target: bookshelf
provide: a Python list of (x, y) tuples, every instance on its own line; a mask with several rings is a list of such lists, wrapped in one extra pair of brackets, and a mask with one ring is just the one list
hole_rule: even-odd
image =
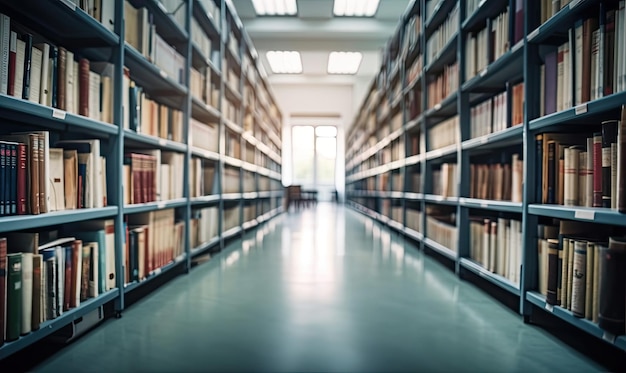
[[(110, 303), (117, 317), (121, 315), (129, 294), (167, 273), (188, 273), (193, 257), (222, 249), (227, 240), (268, 221), (282, 212), (283, 194), (281, 179), (281, 114), (256, 51), (229, 0), (133, 0), (97, 1), (94, 9), (84, 9), (73, 0), (52, 0), (43, 6), (35, 1), (1, 1), (1, 12), (10, 21), (4, 30), (14, 31), (18, 41), (32, 34), (34, 45), (73, 53), (73, 72), (90, 73), (95, 83), (92, 92), (82, 76), (75, 76), (63, 103), (43, 99), (12, 92), (0, 93), (1, 136), (27, 131), (35, 142), (25, 149), (35, 151), (32, 145), (47, 138), (34, 132), (46, 131), (50, 148), (66, 146), (59, 154), (76, 156), (70, 148), (75, 141), (90, 140), (90, 164), (77, 162), (94, 174), (81, 173), (70, 178), (74, 157), (61, 164), (64, 200), (83, 205), (77, 209), (64, 202), (44, 213), (0, 216), (0, 239), (6, 236), (9, 253), (24, 250), (13, 247), (17, 233), (37, 238), (34, 251), (56, 237), (67, 237), (75, 229), (101, 235), (103, 241), (95, 242), (79, 233), (71, 234), (81, 241), (84, 265), (102, 268), (91, 290), (76, 280), (77, 305), (61, 305), (67, 299), (56, 299), (50, 304), (59, 305), (59, 315), (43, 316), (47, 303), (35, 312), (33, 330), (22, 329), (17, 337), (0, 342), (0, 361)], [(45, 149), (42, 145), (41, 172), (27, 167), (28, 188), (35, 188), (35, 175), (42, 175), (42, 187), (45, 191)], [(60, 67), (40, 67), (52, 94), (61, 83), (48, 77), (60, 78)], [(93, 112), (80, 112), (87, 98), (94, 94)], [(10, 204), (14, 195), (3, 184), (2, 203)], [(2, 182), (9, 186), (11, 174), (3, 171)], [(42, 53), (40, 62), (60, 61)], [(87, 70), (77, 70), (82, 57), (86, 59)], [(45, 267), (46, 274), (57, 273), (61, 268)], [(33, 277), (41, 287), (50, 283)], [(80, 270), (71, 268), (72, 273), (82, 279)], [(94, 157), (96, 144), (100, 149), (99, 158)], [(7, 323), (16, 323), (16, 313)]]
[[(571, 58), (562, 78), (554, 75), (555, 83), (562, 84), (562, 96), (552, 98), (546, 90), (548, 55), (568, 43), (572, 54), (576, 52), (576, 30), (589, 18), (596, 18), (602, 26), (613, 8), (619, 10), (619, 2), (580, 1), (548, 1), (494, 1), (416, 0), (411, 2), (384, 50), (382, 64), (346, 137), (346, 181), (347, 205), (417, 242), (418, 247), (448, 263), (460, 277), (469, 279), (470, 273), (503, 290), (497, 294), (519, 300), (518, 312), (528, 323), (536, 312), (548, 312), (626, 352), (625, 329), (615, 333), (606, 332), (590, 314), (582, 318), (573, 315), (572, 304), (551, 305), (540, 288), (549, 271), (538, 227), (547, 232), (560, 232), (559, 225), (584, 224), (582, 231), (610, 231), (611, 236), (624, 236), (625, 216), (615, 208), (544, 203), (542, 197), (548, 181), (542, 180), (547, 155), (540, 140), (552, 133), (589, 137), (602, 129), (602, 121), (620, 120), (626, 87), (615, 82), (611, 90), (577, 102), (579, 92), (592, 91), (598, 86), (585, 86), (576, 69), (575, 56)], [(395, 140), (403, 143), (404, 153), (392, 160), (387, 156)], [(402, 114), (402, 125), (398, 128), (390, 127), (390, 108)], [(585, 235), (592, 250), (603, 250), (605, 244)], [(546, 110), (550, 99), (563, 101), (563, 108)], [(624, 75), (624, 68), (615, 67), (615, 73)], [(599, 285), (590, 283), (595, 295)], [(555, 290), (565, 294), (567, 285)], [(615, 37), (625, 29), (621, 23)], [(396, 89), (405, 99), (397, 100)], [(616, 56), (613, 65), (620, 65)]]

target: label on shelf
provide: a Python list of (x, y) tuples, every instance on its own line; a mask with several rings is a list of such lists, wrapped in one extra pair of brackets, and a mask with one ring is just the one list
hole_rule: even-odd
[(488, 68), (486, 66), (479, 74), (480, 77), (484, 77), (487, 73), (488, 72)]
[(606, 331), (605, 330), (602, 336), (602, 339), (609, 342), (613, 344), (615, 341), (616, 337), (617, 336)]
[(160, 139), (159, 141), (159, 145), (162, 146), (166, 146), (167, 144), (167, 140), (163, 139)]
[(535, 38), (539, 34), (540, 30), (540, 27), (538, 27), (527, 36), (527, 40), (530, 41)]
[(57, 119), (64, 120), (65, 120), (66, 116), (66, 111), (58, 109), (53, 109), (52, 112), (52, 117)]
[(511, 50), (512, 53), (516, 51), (522, 47), (523, 45), (523, 40), (521, 40), (513, 46)]
[(545, 305), (545, 309), (550, 312), (553, 312), (554, 308), (554, 306), (550, 304), (546, 303)]
[(583, 210), (576, 210), (575, 213), (575, 218), (577, 219), (594, 220), (595, 218), (595, 211)]
[(167, 204), (163, 201), (164, 202), (159, 202), (157, 205), (158, 209), (164, 209), (166, 205)]
[(581, 1), (582, 0), (574, 0), (569, 3), (569, 9), (572, 9), (578, 5)]
[(76, 4), (69, 0), (61, 0), (59, 1), (68, 7), (72, 10), (75, 11), (76, 7)]
[(481, 204), (480, 202), (480, 207), (485, 208), (489, 207), (488, 206), (488, 204), (484, 202), (482, 202)]
[(575, 113), (576, 115), (580, 115), (586, 113), (587, 113), (587, 104), (585, 103), (586, 104), (582, 104), (575, 107)]
[(167, 74), (164, 70), (160, 70), (159, 73), (162, 76), (160, 77), (167, 78)]
[(480, 8), (488, 1), (486, 0), (481, 0), (479, 4), (478, 3), (478, 8)]
[(441, 108), (442, 107), (441, 103), (439, 103), (435, 105), (433, 109), (436, 111), (439, 111)]
[(489, 136), (484, 136), (482, 137), (481, 138), (480, 143), (483, 144), (488, 143), (489, 141)]

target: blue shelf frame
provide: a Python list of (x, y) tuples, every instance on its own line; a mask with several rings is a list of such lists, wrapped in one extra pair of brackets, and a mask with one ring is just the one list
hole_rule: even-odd
[(187, 254), (182, 254), (170, 262), (161, 267), (154, 270), (146, 276), (146, 278), (138, 282), (134, 282), (127, 284), (124, 288), (124, 293), (128, 293), (133, 291), (148, 284), (153, 280), (166, 273), (169, 272), (185, 263)]
[(460, 197), (459, 200), (459, 205), (463, 207), (476, 209), (480, 209), (503, 212), (516, 213), (521, 214), (524, 207), (522, 203), (519, 203), (507, 201), (503, 201), (487, 200), (470, 198)]
[(104, 219), (111, 218), (117, 215), (118, 211), (118, 206), (110, 206), (102, 208), (65, 210), (36, 215), (19, 215), (0, 217), (0, 233), (20, 230), (24, 230), (66, 224), (87, 220)]
[(520, 287), (506, 278), (490, 271), (489, 271), (479, 264), (468, 258), (460, 258), (459, 261), (461, 267), (485, 279), (495, 285), (513, 294), (513, 295), (520, 296)]

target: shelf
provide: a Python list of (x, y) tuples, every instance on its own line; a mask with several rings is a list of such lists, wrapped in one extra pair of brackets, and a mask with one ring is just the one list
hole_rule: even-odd
[(457, 45), (458, 31), (446, 44), (439, 52), (436, 56), (433, 61), (429, 61), (428, 65), (427, 65), (425, 70), (427, 75), (430, 75), (442, 71), (445, 65), (447, 65), (453, 62), (457, 59)]
[(144, 56), (131, 46), (126, 43), (125, 48), (124, 62), (130, 71), (131, 79), (133, 80), (156, 100), (171, 107), (177, 108), (182, 106), (185, 100), (188, 89), (167, 75), (167, 73), (155, 65), (149, 62)]
[(242, 134), (243, 132), (243, 128), (231, 120), (225, 117), (222, 117), (222, 120), (227, 127), (234, 132), (238, 134)]
[(190, 250), (190, 254), (192, 258), (197, 256), (201, 254), (207, 250), (219, 244), (220, 240), (220, 236), (216, 236), (210, 240)]
[(585, 15), (585, 10), (596, 3), (592, 1), (572, 0), (568, 5), (562, 9), (540, 26), (528, 33), (527, 38), (528, 43), (537, 43), (550, 42), (550, 38), (558, 34), (567, 35), (567, 30), (575, 24), (573, 23)]
[(459, 201), (459, 197), (445, 197), (438, 195), (426, 194), (425, 193), (423, 197), (425, 202), (431, 203), (454, 206), (458, 205)]
[(244, 222), (242, 225), (242, 229), (245, 231), (249, 230), (259, 225), (259, 222), (255, 219), (252, 220), (247, 222)]
[(535, 215), (551, 217), (561, 219), (565, 219), (583, 221), (592, 223), (616, 225), (617, 226), (626, 226), (626, 214), (607, 208), (594, 208), (575, 206), (552, 205), (536, 204), (530, 204), (528, 207), (528, 213)]
[(258, 193), (256, 192), (246, 192), (242, 193), (242, 199), (247, 200), (253, 200), (258, 198)]
[(202, 122), (213, 122), (217, 123), (219, 120), (221, 115), (219, 111), (213, 107), (203, 102), (194, 96), (192, 96), (192, 117)]
[(166, 201), (161, 201), (145, 203), (135, 204), (124, 206), (123, 213), (126, 214), (133, 214), (160, 210), (167, 209), (183, 207), (187, 204), (187, 199), (182, 198)]
[(234, 201), (241, 200), (242, 198), (242, 193), (226, 193), (222, 194), (222, 200), (229, 201)]
[(238, 234), (242, 232), (242, 228), (243, 227), (239, 226), (230, 229), (224, 232), (223, 231), (222, 237), (223, 239), (227, 239)]
[(541, 117), (530, 121), (530, 130), (536, 132), (545, 131), (554, 126), (568, 124), (588, 124), (591, 122), (601, 123), (601, 121), (609, 119), (615, 119), (619, 117), (621, 107), (626, 101), (626, 91), (603, 97), (599, 99), (568, 109)]
[(145, 285), (150, 282), (154, 279), (172, 270), (185, 261), (186, 255), (182, 254), (173, 260), (162, 267), (158, 268), (154, 270), (144, 279), (138, 282), (133, 282), (125, 285), (124, 289), (124, 293), (129, 293), (136, 289)]
[(21, 337), (15, 341), (7, 342), (0, 347), (0, 360), (13, 354), (58, 331), (64, 327), (90, 313), (97, 309), (103, 305), (112, 301), (119, 296), (119, 289), (113, 289), (95, 298), (92, 298), (81, 302), (79, 307), (72, 309), (68, 311), (64, 311), (62, 315), (54, 319), (46, 321), (41, 324), (39, 329)]
[(519, 203), (507, 201), (503, 201), (489, 200), (470, 198), (461, 197), (459, 200), (459, 204), (464, 207), (504, 212), (519, 213), (520, 215), (523, 211), (523, 207), (522, 203)]
[(439, 0), (439, 2), (433, 9), (433, 13), (428, 17), (424, 23), (426, 31), (426, 35), (430, 36), (431, 32), (435, 29), (440, 26), (442, 22), (446, 19), (449, 12), (455, 4), (455, 1), (447, 0)]
[(212, 194), (214, 195), (209, 195), (200, 197), (196, 197), (190, 198), (190, 201), (192, 206), (197, 205), (202, 205), (210, 203), (215, 203), (219, 202), (220, 198), (219, 194)]
[(89, 220), (111, 218), (118, 214), (118, 206), (107, 206), (109, 207), (86, 209), (81, 209), (57, 211), (36, 215), (17, 215), (0, 217), (0, 232), (4, 232), (17, 231), (56, 225), (72, 223)]
[(453, 144), (448, 146), (441, 148), (429, 151), (424, 155), (425, 159), (428, 161), (437, 159), (450, 156), (456, 154), (458, 149), (457, 144)]
[(424, 199), (424, 194), (422, 193), (405, 192), (404, 194), (404, 198), (407, 200), (416, 201), (420, 201)]
[(424, 237), (423, 234), (412, 229), (405, 227), (404, 227), (403, 231), (405, 235), (417, 241), (423, 241)]
[[(421, 71), (418, 76), (415, 78), (408, 84), (403, 88), (402, 92), (403, 96), (407, 94), (417, 86), (419, 87), (421, 82), (421, 80), (423, 75)], [(420, 89), (421, 91), (421, 86)]]
[(493, 18), (497, 16), (504, 10), (502, 5), (507, 5), (503, 2), (501, 6), (496, 6), (492, 3), (486, 4), (489, 2), (486, 0), (482, 0), (478, 5), (477, 9), (462, 22), (462, 30), (467, 31), (477, 31), (477, 27), (481, 26), (488, 19)]
[(388, 198), (395, 199), (401, 199), (405, 197), (404, 194), (404, 192), (396, 191), (390, 191), (392, 192), (388, 192)]
[(446, 257), (451, 260), (456, 261), (457, 257), (457, 253), (450, 249), (438, 243), (431, 239), (424, 237), (423, 240), (424, 244), (434, 251)]
[(427, 118), (442, 117), (446, 118), (451, 116), (457, 113), (457, 97), (458, 93), (455, 91), (447, 97), (441, 102), (435, 105), (432, 109), (428, 109), (424, 114)]
[(136, 147), (141, 147), (158, 148), (164, 150), (174, 151), (183, 153), (187, 151), (187, 146), (184, 144), (161, 138), (155, 136), (151, 136), (139, 133), (129, 130), (124, 130), (125, 147), (131, 148)]
[(481, 277), (485, 279), (495, 285), (500, 287), (505, 290), (517, 296), (520, 296), (520, 290), (519, 285), (512, 282), (508, 279), (502, 276), (487, 270), (484, 267), (470, 259), (466, 258), (460, 258), (460, 266)]
[[(0, 94), (0, 117), (10, 121), (20, 122), (20, 127), (24, 123), (31, 125), (35, 123), (39, 127), (62, 132), (72, 131), (88, 135), (92, 137), (106, 138), (113, 135), (117, 135), (118, 131), (118, 127), (111, 124), (93, 120), (89, 118), (46, 106), (10, 96)], [(4, 126), (9, 123), (3, 123)], [(23, 128), (25, 131), (28, 127)]]
[(544, 296), (534, 291), (530, 291), (526, 293), (526, 300), (538, 307), (554, 315), (591, 335), (604, 340), (609, 343), (614, 345), (623, 351), (626, 351), (626, 336), (622, 335), (616, 337), (605, 331), (596, 324), (584, 318), (575, 317), (572, 312), (559, 306), (554, 306), (546, 303)]
[(506, 83), (519, 80), (523, 78), (523, 40), (519, 42), (497, 60), (493, 62), (476, 75), (461, 85), (462, 92), (481, 93), (485, 94), (471, 98), (471, 102), (477, 102), (496, 93), (506, 90)]
[(411, 156), (410, 156), (406, 158), (404, 163), (406, 168), (407, 167), (417, 165), (421, 163), (424, 159), (425, 158), (424, 154), (419, 154)]
[(233, 157), (227, 156), (222, 156), (222, 160), (223, 160), (225, 164), (234, 167), (241, 168), (243, 165), (243, 161), (242, 161), (239, 159)]
[(516, 125), (518, 126), (511, 127), (504, 130), (468, 140), (462, 142), (462, 150), (473, 150), (478, 148), (482, 150), (487, 149), (500, 148), (522, 143), (523, 141), (523, 125)]
[(391, 219), (388, 220), (387, 225), (391, 228), (401, 232), (404, 232), (404, 226), (400, 223)]
[(3, 14), (11, 14), (5, 10), (10, 9), (17, 14), (10, 15), (12, 19), (17, 18), (20, 23), (34, 27), (34, 31), (57, 43), (70, 48), (90, 48), (113, 47), (119, 44), (119, 37), (108, 28), (82, 10), (70, 0), (49, 1), (44, 7), (39, 0), (22, 0), (20, 1), (2, 1)]
[(192, 147), (191, 150), (192, 155), (195, 156), (211, 160), (217, 161), (220, 159), (220, 155), (218, 153), (207, 150), (201, 149), (196, 147)]
[[(145, 6), (150, 11), (150, 15), (152, 16), (159, 35), (170, 44), (175, 45), (179, 45), (185, 43), (189, 37), (188, 33), (182, 27), (178, 25), (173, 17), (159, 0), (129, 0), (136, 6)], [(184, 8), (179, 8), (179, 12), (184, 10)]]
[(224, 82), (226, 97), (229, 101), (234, 102), (240, 106), (241, 106), (243, 102), (243, 98), (236, 88), (232, 87), (230, 83), (226, 82)]

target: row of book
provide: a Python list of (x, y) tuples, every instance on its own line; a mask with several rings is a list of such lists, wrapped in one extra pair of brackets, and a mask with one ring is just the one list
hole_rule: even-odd
[(191, 146), (201, 149), (217, 153), (218, 152), (219, 126), (217, 123), (204, 123), (193, 118), (189, 118), (190, 130), (189, 128)]
[(582, 222), (561, 220), (554, 224), (538, 225), (538, 291), (546, 297), (546, 302), (551, 305), (560, 306), (571, 311), (574, 316), (590, 320), (608, 332), (617, 335), (625, 334), (625, 320), (626, 300), (624, 296), (626, 289), (626, 280), (623, 269), (626, 264), (626, 241), (623, 237), (615, 235), (609, 226), (592, 225)]
[(441, 122), (428, 129), (428, 150), (434, 150), (449, 146), (457, 143), (459, 138), (459, 117), (458, 115)]
[(626, 12), (623, 1), (613, 5), (606, 3), (602, 3), (598, 14), (593, 14), (585, 18), (578, 20), (568, 32), (568, 41), (548, 51), (545, 55), (540, 70), (541, 98), (540, 112), (541, 116), (564, 110), (608, 95), (626, 90), (626, 58), (624, 54), (624, 46), (626, 42), (626, 30), (623, 26), (626, 22)]
[(134, 48), (148, 60), (160, 68), (163, 76), (168, 77), (176, 82), (180, 84), (184, 84), (184, 74), (186, 63), (186, 58), (179, 53), (174, 47), (167, 43), (157, 31), (156, 25), (154, 22), (154, 17), (146, 7), (135, 8), (129, 0), (125, 0), (124, 4), (125, 36), (125, 42)]
[(488, 18), (485, 27), (478, 31), (466, 34), (466, 50), (465, 79), (468, 80), (480, 73), (491, 63), (495, 61), (509, 50), (510, 46), (509, 29), (509, 14), (507, 5), (504, 11), (494, 18)]
[(420, 84), (416, 84), (413, 88), (408, 91), (405, 97), (405, 104), (407, 120), (408, 121), (414, 120), (416, 118), (421, 114), (423, 110), (422, 97), (422, 92)]
[(214, 182), (216, 166), (215, 161), (209, 161), (196, 157), (192, 157), (190, 168), (190, 196), (191, 198), (204, 196), (214, 194)]
[(239, 134), (229, 129), (225, 130), (225, 155), (231, 157), (238, 159), (241, 159), (242, 152), (241, 151), (241, 138)]
[(116, 288), (116, 279), (114, 245), (114, 229), (113, 220), (79, 222), (63, 232), (13, 232), (4, 234), (0, 241), (0, 343), (16, 340), (20, 337), (40, 328), (43, 322), (57, 318), (67, 311), (80, 306), (82, 302)]
[(132, 204), (171, 200), (172, 199), (183, 198), (183, 188), (184, 154), (156, 149), (149, 150), (133, 150), (125, 154), (124, 159), (123, 173), (124, 191), (124, 204)]
[(218, 217), (219, 210), (216, 206), (212, 206), (193, 210), (191, 215), (190, 224), (190, 246), (193, 248), (197, 247), (207, 242), (216, 237), (218, 234), (219, 215)]
[(473, 138), (484, 136), (493, 133), (504, 130), (508, 127), (508, 112), (507, 91), (504, 91), (470, 108), (470, 137)]
[(511, 157), (510, 163), (506, 162), (498, 162), (486, 164), (474, 163), (470, 164), (470, 198), (474, 198), (490, 200), (508, 201), (521, 203), (523, 198), (523, 161), (516, 152)]
[(454, 36), (458, 33), (460, 8), (458, 3), (456, 3), (443, 22), (430, 36), (426, 43), (426, 54), (428, 63), (432, 63), (439, 55), (443, 49)]
[(416, 46), (418, 42), (421, 33), (422, 21), (420, 14), (415, 14), (406, 22), (405, 27), (403, 41), (403, 45), (402, 49), (407, 52)]
[(561, 9), (569, 4), (572, 0), (540, 0), (540, 21), (542, 24), (544, 23), (553, 16)]
[(225, 207), (223, 213), (222, 232), (226, 232), (230, 229), (240, 226), (239, 211), (239, 207)]
[(106, 158), (100, 155), (100, 143), (99, 139), (57, 141), (54, 148), (50, 147), (50, 135), (48, 131), (33, 131), (16, 133), (0, 136), (0, 182), (2, 186), (0, 190), (0, 215), (14, 215), (37, 214), (70, 209), (103, 207), (107, 205), (106, 176)]
[(175, 220), (175, 209), (165, 209), (150, 212), (130, 215), (126, 216), (127, 234), (124, 255), (124, 260), (126, 272), (125, 283), (139, 282), (156, 273), (163, 267), (184, 254), (184, 222)]
[(198, 49), (202, 54), (204, 58), (208, 59), (212, 59), (212, 40), (208, 36), (203, 28), (195, 17), (191, 17), (191, 39), (193, 43)]
[(428, 108), (431, 109), (444, 100), (452, 94), (458, 91), (459, 87), (459, 70), (458, 61), (457, 61), (445, 66), (442, 72), (432, 77), (428, 83), (427, 87), (428, 99)]
[(454, 197), (458, 196), (458, 181), (457, 177), (458, 173), (458, 168), (456, 163), (442, 163), (439, 169), (433, 169), (432, 174), (432, 194), (444, 197)]
[(123, 98), (125, 105), (130, 109), (124, 115), (123, 128), (139, 133), (179, 142), (183, 142), (183, 115), (182, 111), (157, 102), (150, 97), (146, 92), (143, 87), (139, 86), (131, 79), (129, 70), (125, 68), (123, 82)]
[(430, 239), (449, 249), (454, 252), (458, 252), (458, 230), (456, 226), (456, 217), (451, 213), (444, 211), (439, 211), (433, 206), (428, 206), (426, 214), (426, 236)]
[(470, 257), (476, 262), (489, 271), (505, 278), (515, 284), (519, 284), (520, 280), (520, 276), (522, 249), (522, 225), (520, 220), (500, 218), (496, 218), (476, 216), (470, 216)]
[(421, 211), (414, 209), (406, 208), (406, 221), (405, 226), (410, 229), (411, 229), (417, 232), (422, 232), (423, 220), (423, 215)]
[(236, 168), (229, 167), (225, 167), (223, 174), (223, 193), (241, 193), (240, 187), (240, 183), (241, 179), (240, 170)]
[(588, 133), (544, 133), (536, 135), (537, 158), (542, 162), (537, 175), (542, 190), (537, 190), (537, 194), (541, 199), (542, 203), (592, 207), (604, 207), (625, 211), (626, 208), (620, 206), (626, 203), (626, 198), (623, 194), (626, 190), (622, 187), (621, 176), (626, 159), (626, 150), (620, 142), (626, 131), (622, 128), (626, 122), (626, 107), (622, 107), (622, 120), (611, 120), (602, 122), (601, 131), (595, 132), (590, 137)]
[(52, 44), (42, 36), (33, 33), (11, 20), (10, 16), (0, 13), (0, 93), (44, 105), (109, 123), (113, 121), (112, 85), (113, 73), (108, 63), (92, 61), (66, 48)]

